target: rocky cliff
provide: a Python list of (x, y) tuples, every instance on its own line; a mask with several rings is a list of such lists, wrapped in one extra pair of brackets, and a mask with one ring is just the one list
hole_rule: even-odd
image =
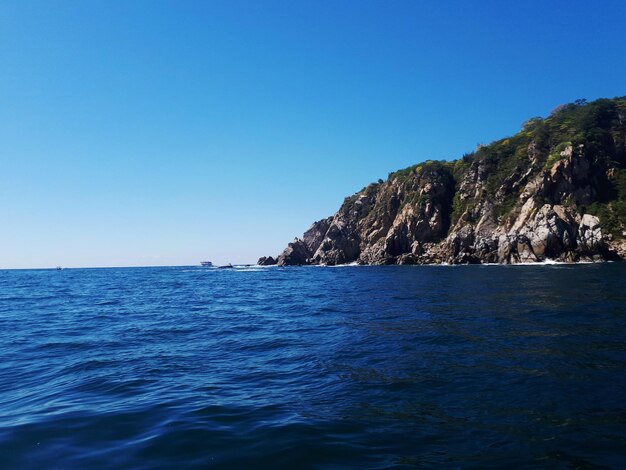
[(483, 146), (455, 161), (428, 161), (390, 174), (387, 180), (371, 184), (352, 196), (348, 197), (334, 216), (315, 222), (302, 238), (296, 238), (276, 259), (268, 258), (262, 263), (285, 265), (316, 264), (332, 265), (356, 262), (362, 264), (497, 263), (539, 262), (547, 259), (569, 261), (626, 259), (626, 97), (590, 102), (581, 101), (558, 107), (548, 118), (531, 118), (516, 135)]

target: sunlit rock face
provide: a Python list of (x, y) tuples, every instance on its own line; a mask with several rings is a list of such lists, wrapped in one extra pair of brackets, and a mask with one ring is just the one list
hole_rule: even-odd
[(346, 199), (334, 216), (315, 222), (302, 238), (291, 243), (277, 259), (279, 265), (321, 264), (328, 265), (351, 263), (367, 264), (498, 263), (538, 262), (552, 260), (567, 262), (625, 259), (626, 250), (626, 98), (564, 105), (546, 119), (535, 118), (527, 122), (517, 135), (483, 146), (455, 161), (428, 161), (390, 174), (387, 180), (371, 184)]

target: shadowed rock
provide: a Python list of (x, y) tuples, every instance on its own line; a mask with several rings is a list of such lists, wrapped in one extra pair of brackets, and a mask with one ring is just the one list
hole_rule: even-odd
[(258, 259), (257, 265), (262, 266), (266, 266), (277, 265), (277, 261), (271, 256), (267, 256), (269, 257), (262, 257)]
[(283, 252), (277, 259), (277, 264), (280, 266), (289, 266), (310, 264), (309, 261), (311, 254), (303, 240), (295, 238), (294, 242), (288, 244), (287, 248)]

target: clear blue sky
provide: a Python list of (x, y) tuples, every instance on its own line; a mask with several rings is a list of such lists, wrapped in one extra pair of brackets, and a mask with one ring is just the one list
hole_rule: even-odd
[(208, 258), (218, 263), (253, 262), (261, 255), (275, 255), (315, 220), (333, 214), (346, 196), (392, 171), (428, 159), (453, 159), (483, 143), (515, 133), (528, 117), (546, 114), (557, 105), (579, 99), (626, 95), (626, 1), (443, 2), (397, 1), (53, 1), (6, 0), (0, 3), (0, 267), (103, 266), (193, 264)]

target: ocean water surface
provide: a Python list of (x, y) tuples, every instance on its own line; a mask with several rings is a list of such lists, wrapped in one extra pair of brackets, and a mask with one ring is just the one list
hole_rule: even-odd
[(190, 267), (0, 271), (0, 468), (139, 468), (208, 467), (393, 468), (402, 466), (572, 468), (625, 468), (626, 459), (626, 264), (418, 267), (258, 268), (225, 270)]

